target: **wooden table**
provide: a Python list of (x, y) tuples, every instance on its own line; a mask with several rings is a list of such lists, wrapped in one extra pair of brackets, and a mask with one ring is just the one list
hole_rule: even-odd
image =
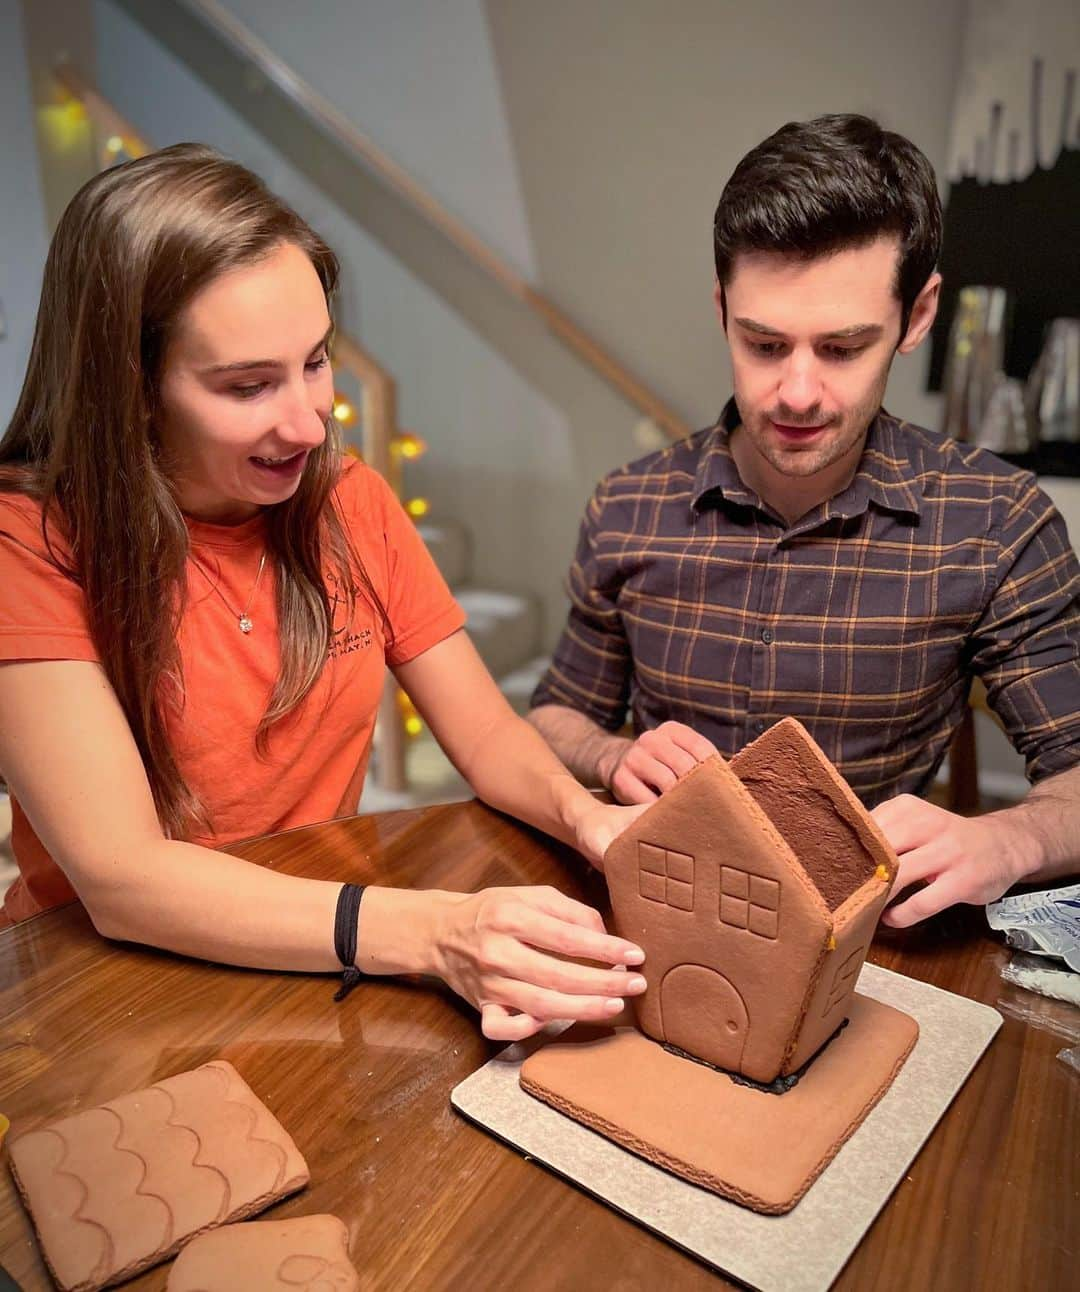
[[(21, 1131), (219, 1057), (229, 1059), (292, 1133), (311, 1167), (311, 1185), (275, 1209), (276, 1217), (332, 1211), (349, 1225), (353, 1258), (369, 1289), (692, 1289), (728, 1286), (710, 1270), (458, 1117), (449, 1106), (449, 1090), (499, 1048), (483, 1040), (474, 1013), (437, 984), (412, 981), (369, 981), (336, 1005), (332, 979), (236, 970), (102, 941), (79, 906), (70, 906), (0, 934), (0, 1108)], [(1080, 1077), (1054, 1056), (1066, 1043), (1053, 1029), (1077, 1028), (1077, 1011), (1005, 985), (998, 973), (1008, 954), (976, 910), (957, 910), (918, 930), (880, 937), (871, 955), (874, 962), (1003, 1009), (1005, 1025), (841, 1275), (840, 1289), (1061, 1289), (1080, 1287)], [(295, 875), (465, 890), (496, 884), (555, 883), (579, 898), (603, 905), (603, 885), (573, 854), (473, 802), (334, 822), (236, 846), (237, 854)], [(0, 1172), (0, 1262), (28, 1291), (51, 1287), (7, 1169)], [(162, 1289), (167, 1266), (159, 1266), (128, 1286)]]

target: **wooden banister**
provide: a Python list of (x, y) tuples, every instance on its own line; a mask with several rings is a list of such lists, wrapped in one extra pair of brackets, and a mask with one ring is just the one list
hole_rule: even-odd
[(334, 106), (294, 72), (277, 54), (217, 0), (183, 0), (185, 7), (200, 16), (219, 35), (346, 150), (414, 208), (480, 269), (540, 317), (546, 326), (592, 370), (653, 421), (672, 439), (685, 438), (691, 429), (612, 354), (520, 274), (459, 219), (427, 192), (417, 181)]

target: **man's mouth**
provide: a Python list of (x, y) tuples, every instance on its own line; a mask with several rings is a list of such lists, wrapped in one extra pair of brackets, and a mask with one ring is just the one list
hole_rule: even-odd
[(780, 422), (770, 419), (772, 427), (783, 437), (792, 440), (801, 440), (808, 439), (827, 429), (830, 423), (820, 423), (812, 425), (790, 424)]

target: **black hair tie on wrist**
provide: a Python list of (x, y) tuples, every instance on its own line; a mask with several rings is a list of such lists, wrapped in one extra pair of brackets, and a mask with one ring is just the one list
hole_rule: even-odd
[(355, 965), (359, 909), (365, 886), (347, 883), (340, 890), (336, 909), (334, 935), (335, 951), (344, 968), (343, 981), (333, 998), (340, 1002), (365, 976)]

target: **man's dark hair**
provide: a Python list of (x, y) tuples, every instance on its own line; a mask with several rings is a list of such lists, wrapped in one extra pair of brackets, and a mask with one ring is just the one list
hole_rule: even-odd
[(905, 137), (885, 130), (869, 117), (852, 114), (835, 114), (785, 125), (743, 157), (725, 186), (714, 219), (714, 246), (717, 277), (722, 289), (730, 280), (736, 255), (746, 251), (773, 252), (811, 259), (870, 242), (882, 235), (896, 234), (900, 244), (896, 289), (902, 308), (901, 340), (906, 334), (913, 304), (936, 266), (941, 242), (941, 207), (933, 169), (923, 153)]

